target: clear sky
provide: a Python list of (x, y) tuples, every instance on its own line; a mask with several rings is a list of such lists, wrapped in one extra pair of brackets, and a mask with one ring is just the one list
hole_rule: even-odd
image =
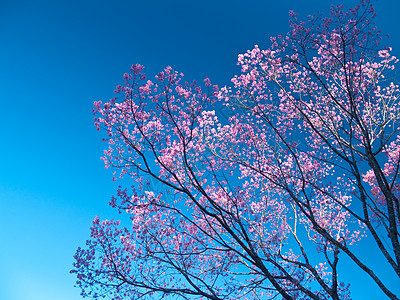
[[(111, 99), (115, 85), (122, 83), (122, 74), (127, 71), (132, 63), (145, 64), (148, 75), (154, 74), (168, 65), (184, 73), (191, 79), (201, 80), (206, 76), (219, 85), (230, 84), (230, 79), (237, 71), (236, 56), (257, 44), (266, 48), (270, 37), (288, 31), (288, 12), (290, 8), (303, 16), (321, 11), (328, 12), (331, 3), (341, 3), (335, 0), (289, 0), (281, 1), (259, 0), (174, 0), (108, 1), (40, 0), (34, 1), (0, 0), (0, 258), (0, 300), (81, 300), (78, 289), (73, 287), (75, 279), (69, 272), (72, 266), (74, 252), (78, 246), (83, 246), (89, 235), (89, 228), (94, 217), (112, 218), (117, 215), (107, 204), (116, 187), (100, 159), (103, 147), (101, 136), (95, 129), (91, 112), (93, 101)], [(383, 32), (391, 35), (388, 44), (394, 48), (394, 54), (400, 58), (400, 0), (380, 0), (376, 5), (378, 25)], [(363, 293), (363, 285), (371, 285), (369, 281), (346, 274), (352, 280), (354, 299), (379, 299)], [(347, 1), (347, 5), (355, 5), (357, 1)], [(365, 241), (361, 246), (369, 247)]]

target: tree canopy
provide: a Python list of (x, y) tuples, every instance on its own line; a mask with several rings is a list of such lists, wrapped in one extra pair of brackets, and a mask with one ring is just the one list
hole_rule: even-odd
[(96, 298), (107, 295), (114, 299), (153, 299), (167, 297), (174, 299), (311, 299), (351, 299), (351, 287), (340, 279), (339, 267), (343, 257), (349, 259), (375, 282), (376, 286), (391, 299), (398, 299), (395, 293), (360, 255), (354, 245), (366, 236), (370, 236), (395, 274), (400, 278), (399, 207), (400, 185), (399, 87), (395, 82), (394, 71), (397, 61), (388, 48), (380, 48), (380, 34), (374, 23), (375, 12), (368, 0), (346, 12), (342, 6), (332, 6), (330, 16), (311, 16), (305, 21), (299, 20), (295, 12), (290, 12), (291, 31), (286, 35), (271, 38), (271, 46), (265, 50), (257, 46), (238, 57), (241, 73), (232, 79), (233, 86), (220, 88), (206, 78), (202, 84), (185, 82), (184, 75), (168, 67), (157, 75), (153, 81), (147, 79), (141, 65), (133, 65), (129, 73), (124, 74), (125, 83), (116, 88), (117, 97), (106, 103), (95, 101), (94, 110), (96, 126), (107, 133), (108, 146), (103, 157), (106, 166), (113, 169), (115, 178), (131, 178), (132, 186), (120, 188), (110, 204), (129, 216), (132, 223), (125, 227), (119, 221), (94, 219), (87, 247), (76, 250), (74, 269), (83, 295)]

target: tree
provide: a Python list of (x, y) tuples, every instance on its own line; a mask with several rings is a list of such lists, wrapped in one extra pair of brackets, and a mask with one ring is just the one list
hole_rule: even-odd
[[(363, 2), (346, 13), (342, 6), (332, 7), (330, 17), (311, 17), (304, 23), (291, 11), (291, 31), (285, 36), (271, 38), (272, 46), (264, 51), (257, 47), (238, 57), (242, 75), (232, 78), (233, 87), (218, 88), (205, 78), (203, 87), (194, 83), (183, 82), (183, 76), (169, 67), (157, 75), (154, 82), (146, 79), (141, 65), (133, 65), (130, 72), (124, 75), (125, 83), (115, 90), (120, 97), (107, 103), (95, 102), (94, 110), (97, 129), (106, 129), (108, 146), (103, 157), (106, 167), (113, 167), (115, 178), (131, 178), (133, 184), (129, 189), (120, 187), (110, 204), (129, 216), (131, 225), (124, 228), (119, 221), (94, 219), (86, 249), (77, 249), (74, 266), (83, 295), (96, 298), (107, 295), (114, 299), (152, 299), (168, 297), (181, 299), (272, 299), (280, 296), (285, 299), (351, 299), (349, 284), (340, 281), (339, 267), (343, 256), (362, 269), (390, 299), (399, 299), (367, 262), (361, 259), (354, 244), (367, 235), (373, 239), (390, 268), (400, 278), (399, 209), (400, 182), (399, 87), (390, 80), (397, 59), (390, 54), (390, 48), (379, 50), (380, 35), (373, 22), (375, 14), (370, 2)], [(222, 105), (229, 117), (225, 120), (214, 111)]]

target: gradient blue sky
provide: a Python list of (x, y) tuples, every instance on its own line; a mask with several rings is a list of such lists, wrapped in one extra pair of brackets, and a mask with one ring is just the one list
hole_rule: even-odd
[[(321, 11), (327, 12), (330, 4), (341, 1), (299, 1), (239, 0), (167, 1), (107, 1), (99, 0), (15, 1), (0, 0), (0, 130), (0, 300), (80, 300), (79, 290), (73, 287), (75, 278), (68, 273), (72, 266), (74, 251), (88, 239), (91, 222), (96, 215), (106, 218), (116, 217), (116, 213), (107, 204), (116, 187), (99, 158), (102, 153), (101, 135), (94, 129), (91, 111), (94, 100), (107, 100), (113, 96), (113, 90), (133, 62), (145, 65), (148, 74), (154, 74), (167, 65), (185, 73), (190, 79), (201, 79), (208, 75), (213, 82), (222, 85), (229, 84), (231, 78), (237, 71), (236, 56), (257, 44), (263, 47), (267, 46), (269, 36), (287, 32), (289, 8), (304, 16)], [(381, 0), (376, 4), (378, 25), (383, 32), (391, 35), (389, 44), (393, 46), (395, 55), (400, 57), (400, 0)], [(363, 286), (372, 284), (368, 279), (347, 273), (346, 277), (352, 280), (354, 299), (378, 299), (380, 295), (364, 294)], [(369, 248), (367, 240), (360, 246)], [(351, 6), (358, 2), (353, 1), (345, 1)]]

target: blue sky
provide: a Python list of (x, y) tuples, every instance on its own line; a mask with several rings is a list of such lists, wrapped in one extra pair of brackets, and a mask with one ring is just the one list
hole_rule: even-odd
[[(100, 159), (103, 147), (100, 134), (94, 128), (91, 111), (94, 100), (107, 100), (113, 96), (113, 90), (132, 63), (142, 63), (150, 76), (168, 65), (184, 73), (191, 79), (202, 79), (206, 76), (219, 85), (229, 84), (231, 77), (238, 72), (236, 56), (257, 44), (266, 48), (270, 36), (288, 32), (288, 10), (292, 9), (304, 16), (321, 11), (327, 12), (330, 4), (341, 1), (271, 1), (267, 0), (139, 1), (135, 0), (125, 1), (65, 1), (13, 1), (1, 0), (0, 5), (0, 130), (0, 300), (80, 300), (79, 290), (73, 287), (75, 278), (68, 273), (72, 266), (74, 251), (88, 239), (91, 222), (96, 215), (106, 218), (116, 217), (116, 213), (107, 204), (116, 187)], [(383, 32), (391, 35), (389, 42), (396, 56), (400, 57), (400, 37), (399, 26), (400, 0), (381, 0), (376, 5), (378, 25)], [(347, 274), (353, 281), (355, 299), (365, 297), (362, 286), (371, 284), (362, 277), (355, 279), (351, 274)], [(353, 1), (346, 1), (350, 6), (358, 2)], [(361, 246), (369, 247), (366, 240)]]

